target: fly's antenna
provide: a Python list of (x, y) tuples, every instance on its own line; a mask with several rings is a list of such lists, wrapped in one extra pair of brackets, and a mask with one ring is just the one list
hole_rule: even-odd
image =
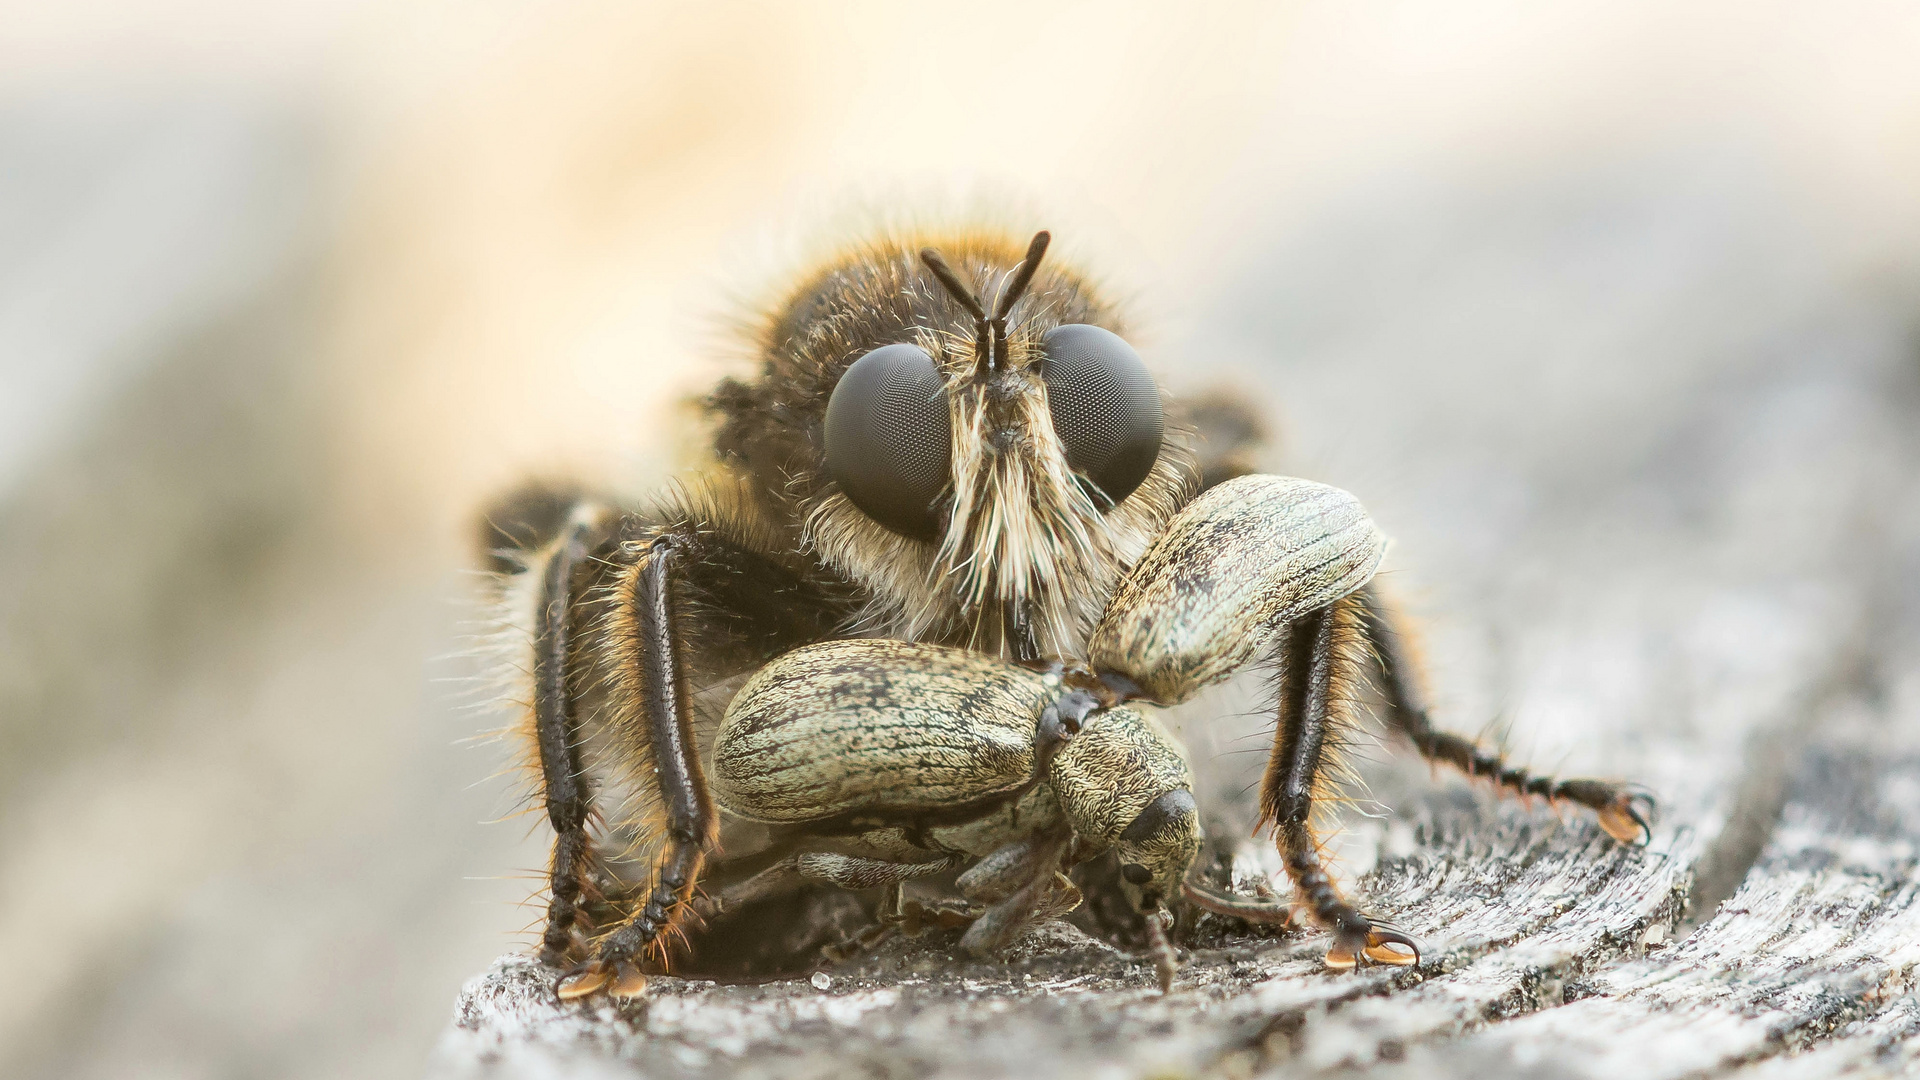
[(1024, 260), (1014, 270), (1011, 279), (1005, 287), (995, 308), (993, 322), (997, 324), (1004, 338), (1005, 321), (1015, 303), (1022, 297), (1029, 286), (1050, 243), (1050, 232), (1043, 230), (1036, 233), (1031, 241)]
[(975, 352), (978, 369), (984, 371), (990, 367), (991, 347), (990, 320), (979, 298), (959, 277), (937, 250), (930, 247), (921, 250), (920, 256), (922, 261), (951, 296), (963, 306), (974, 318), (976, 331)]
[(985, 323), (988, 317), (979, 299), (935, 249), (930, 247), (922, 250), (920, 254), (921, 259), (952, 297), (962, 304), (975, 319), (977, 323)]
[(1012, 308), (1027, 290), (1050, 243), (1050, 233), (1042, 229), (1032, 238), (1024, 260), (1015, 269), (1002, 291), (990, 321), (992, 368), (1003, 368), (1007, 367), (1007, 318)]
[(1050, 233), (1043, 230), (1034, 235), (1024, 259), (1015, 269), (1001, 292), (991, 317), (978, 297), (934, 248), (924, 248), (920, 254), (922, 261), (951, 296), (973, 316), (976, 330), (975, 353), (979, 373), (1005, 368), (1007, 361), (1007, 317), (1015, 303), (1024, 295), (1050, 242)]

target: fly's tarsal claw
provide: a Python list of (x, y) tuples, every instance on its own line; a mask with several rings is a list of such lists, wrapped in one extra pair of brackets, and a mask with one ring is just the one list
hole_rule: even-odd
[(1418, 964), (1420, 956), (1418, 943), (1409, 935), (1390, 925), (1376, 921), (1371, 923), (1365, 938), (1365, 944), (1356, 952), (1352, 945), (1337, 940), (1326, 953), (1325, 964), (1331, 971), (1346, 972), (1357, 967), (1362, 956), (1368, 962), (1390, 966), (1413, 966)]
[(1596, 815), (1601, 828), (1619, 843), (1644, 846), (1651, 841), (1650, 823), (1654, 809), (1654, 799), (1643, 792), (1622, 792), (1614, 802), (1597, 810)]
[(631, 961), (622, 961), (615, 965), (613, 979), (607, 990), (608, 994), (615, 999), (628, 1000), (644, 997), (648, 983), (646, 975)]
[(1375, 921), (1369, 932), (1364, 954), (1372, 962), (1392, 966), (1413, 966), (1418, 964), (1420, 957), (1418, 943), (1410, 936), (1394, 927)]
[(563, 1003), (588, 998), (603, 992), (615, 1000), (630, 1000), (644, 997), (649, 979), (632, 960), (609, 961), (594, 959), (574, 966), (562, 974), (555, 984), (556, 998)]
[(556, 983), (555, 990), (558, 1000), (564, 1003), (591, 996), (606, 987), (614, 978), (613, 969), (603, 961), (593, 960), (576, 966), (562, 975)]

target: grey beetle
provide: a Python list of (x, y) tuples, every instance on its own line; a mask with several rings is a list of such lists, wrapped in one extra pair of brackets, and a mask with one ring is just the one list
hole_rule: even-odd
[(1192, 775), (1182, 750), (1150, 712), (1125, 705), (1102, 706), (1099, 686), (1060, 664), (1037, 670), (953, 648), (885, 640), (847, 640), (802, 647), (762, 668), (733, 698), (715, 744), (711, 780), (718, 805), (733, 816), (772, 825), (784, 858), (711, 902), (712, 915), (811, 881), (851, 889), (888, 887), (882, 920), (901, 916), (900, 883), (972, 864), (957, 880), (964, 897), (984, 905), (961, 941), (977, 955), (996, 952), (1039, 918), (1072, 910), (1081, 897), (1061, 871), (1073, 862), (1114, 850), (1122, 867), (1122, 887), (1154, 939), (1163, 988), (1174, 974), (1162, 916), (1179, 892), (1201, 842)]

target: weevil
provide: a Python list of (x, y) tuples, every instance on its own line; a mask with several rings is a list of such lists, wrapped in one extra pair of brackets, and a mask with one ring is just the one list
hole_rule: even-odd
[(713, 793), (724, 813), (772, 826), (777, 863), (709, 899), (702, 913), (709, 919), (810, 882), (850, 889), (886, 888), (877, 929), (883, 933), (913, 916), (899, 888), (905, 881), (965, 868), (955, 884), (979, 909), (949, 922), (968, 924), (960, 945), (973, 953), (991, 956), (1038, 920), (1072, 911), (1082, 898), (1064, 869), (1112, 850), (1121, 866), (1120, 888), (1147, 926), (1164, 987), (1174, 974), (1165, 924), (1202, 841), (1192, 774), (1181, 747), (1150, 712), (1120, 704), (1083, 666), (1023, 666), (948, 646), (859, 638), (805, 646), (775, 659), (746, 682), (727, 711), (712, 754)]
[[(1420, 753), (1519, 795), (1587, 806), (1619, 841), (1645, 840), (1650, 801), (1619, 783), (1533, 777), (1472, 740), (1435, 728), (1402, 630), (1372, 579), (1386, 545), (1356, 499), (1325, 485), (1246, 472), (1247, 440), (1222, 433), (1259, 430), (1245, 411), (1195, 431), (1132, 346), (1125, 314), (1083, 273), (1047, 256), (1048, 232), (1025, 243), (988, 230), (937, 235), (880, 235), (821, 262), (768, 307), (753, 329), (758, 374), (724, 380), (703, 401), (716, 423), (707, 468), (647, 504), (562, 483), (534, 483), (506, 495), (484, 514), (483, 543), (498, 577), (507, 670), (525, 673), (518, 744), (554, 837), (541, 956), (567, 969), (556, 984), (561, 997), (638, 995), (698, 919), (703, 878), (732, 855), (714, 782), (716, 717), (697, 700), (805, 645), (865, 637), (936, 646), (999, 662), (1072, 665), (1109, 711), (1142, 700), (1171, 706), (1241, 671), (1268, 665), (1277, 675), (1274, 739), (1258, 797), (1303, 911), (1333, 934), (1329, 965), (1414, 962), (1413, 941), (1361, 913), (1342, 896), (1322, 863), (1312, 812), (1326, 794), (1353, 681), (1370, 666), (1378, 674), (1388, 723)], [(1187, 888), (1187, 901), (1234, 911), (1237, 899)], [(910, 768), (896, 777), (902, 792), (930, 781)]]

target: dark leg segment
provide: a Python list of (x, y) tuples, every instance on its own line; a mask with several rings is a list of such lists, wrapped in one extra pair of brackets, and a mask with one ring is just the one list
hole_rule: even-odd
[[(641, 992), (640, 958), (659, 959), (692, 915), (688, 905), (716, 841), (717, 821), (698, 757), (689, 682), (728, 678), (798, 645), (831, 637), (861, 603), (860, 591), (810, 559), (785, 552), (762, 527), (744, 488), (718, 484), (690, 489), (658, 516), (622, 513), (609, 502), (577, 499), (570, 486), (532, 485), (513, 493), (490, 509), (480, 535), (491, 568), (502, 574), (533, 573), (531, 719), (523, 734), (540, 779), (542, 801), (555, 833), (548, 914), (539, 952), (547, 962), (593, 958), (561, 979), (559, 994), (568, 999), (607, 989), (616, 994)], [(592, 835), (598, 786), (607, 780), (636, 793), (640, 817), (616, 825), (655, 847), (652, 872), (643, 895), (614, 898), (619, 916), (599, 928), (586, 924), (602, 852)], [(582, 942), (600, 930), (590, 949)]]
[[(1343, 688), (1342, 624), (1353, 619), (1352, 600), (1342, 600), (1298, 619), (1290, 628), (1280, 657), (1281, 675), (1275, 743), (1261, 787), (1261, 823), (1271, 823), (1289, 874), (1306, 909), (1336, 937), (1327, 961), (1334, 967), (1351, 967), (1361, 955), (1386, 963), (1411, 963), (1417, 961), (1417, 946), (1403, 934), (1373, 923), (1344, 900), (1323, 866), (1311, 824), (1313, 802), (1330, 762), (1328, 744)], [(1407, 953), (1389, 949), (1389, 945), (1405, 946)]]
[(1434, 728), (1406, 640), (1395, 628), (1393, 616), (1375, 585), (1369, 584), (1360, 593), (1366, 634), (1379, 663), (1391, 722), (1428, 760), (1448, 764), (1470, 777), (1488, 777), (1499, 789), (1518, 797), (1539, 797), (1554, 803), (1571, 802), (1594, 810), (1603, 829), (1622, 843), (1644, 843), (1649, 837), (1648, 817), (1653, 805), (1649, 796), (1609, 782), (1589, 779), (1558, 780), (1533, 775), (1470, 739)]
[(592, 993), (613, 979), (612, 992), (620, 996), (638, 995), (646, 984), (634, 962), (662, 940), (662, 933), (684, 918), (697, 879), (717, 837), (717, 820), (695, 745), (692, 712), (673, 602), (673, 587), (684, 553), (681, 537), (669, 532), (652, 540), (620, 575), (616, 604), (610, 622), (617, 682), (623, 697), (638, 700), (640, 735), (650, 747), (664, 820), (665, 844), (655, 868), (652, 888), (639, 908), (599, 943), (595, 960), (561, 985), (562, 999)]
[(541, 956), (547, 963), (556, 963), (569, 952), (585, 875), (591, 856), (586, 829), (593, 795), (583, 768), (574, 686), (569, 679), (571, 651), (575, 647), (572, 618), (574, 577), (599, 537), (600, 526), (581, 513), (563, 529), (561, 542), (544, 569), (535, 629), (534, 658), (534, 724), (548, 817), (556, 836), (550, 870), (550, 900)]

